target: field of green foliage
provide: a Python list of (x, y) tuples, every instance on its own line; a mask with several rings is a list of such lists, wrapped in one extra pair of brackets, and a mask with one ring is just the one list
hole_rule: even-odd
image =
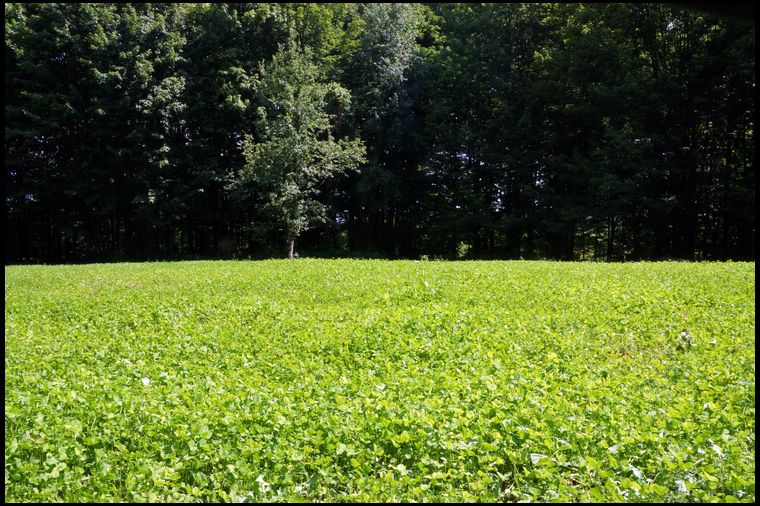
[(437, 262), (300, 259), (295, 261), (245, 261), (5, 267), (5, 492), (7, 501), (749, 501), (755, 500), (755, 334), (754, 263), (677, 263)]

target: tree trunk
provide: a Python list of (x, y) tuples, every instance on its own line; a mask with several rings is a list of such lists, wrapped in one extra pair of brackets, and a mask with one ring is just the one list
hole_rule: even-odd
[(294, 259), (294, 239), (290, 239), (289, 242), (289, 248), (288, 259)]
[(510, 225), (506, 232), (506, 255), (508, 259), (518, 259), (520, 256), (520, 252), (522, 229), (516, 225)]
[(613, 255), (614, 239), (616, 224), (615, 217), (610, 217), (608, 221), (607, 251), (606, 258), (607, 256), (607, 262), (611, 262), (613, 259)]

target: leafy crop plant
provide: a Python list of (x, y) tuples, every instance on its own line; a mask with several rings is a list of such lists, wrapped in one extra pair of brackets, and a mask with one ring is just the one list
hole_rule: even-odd
[(7, 501), (369, 501), (755, 501), (755, 333), (754, 263), (684, 263), (434, 262), (300, 259), (269, 261), (151, 263), (5, 267), (5, 493)]

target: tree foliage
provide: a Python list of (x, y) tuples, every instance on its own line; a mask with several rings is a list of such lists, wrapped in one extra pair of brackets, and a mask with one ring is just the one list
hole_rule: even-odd
[(328, 179), (354, 169), (364, 160), (364, 146), (359, 139), (334, 139), (332, 131), (336, 117), (349, 105), (350, 96), (347, 90), (337, 83), (322, 83), (319, 67), (312, 62), (310, 54), (290, 46), (281, 49), (259, 73), (255, 86), (263, 104), (257, 111), (257, 130), (260, 142), (253, 142), (251, 136), (246, 137), (243, 148), (246, 164), (242, 172), (242, 179), (254, 182), (265, 197), (266, 212), (273, 224), (281, 230), (290, 245), (290, 257), (293, 257), (293, 241), (315, 221), (326, 221), (325, 207), (315, 197), (319, 195), (319, 188)]
[[(754, 24), (667, 4), (16, 4), (5, 5), (5, 51), (6, 263), (280, 255), (283, 241), (299, 236), (299, 249), (312, 254), (458, 258), (653, 259), (754, 259)], [(360, 142), (367, 151), (360, 163)]]

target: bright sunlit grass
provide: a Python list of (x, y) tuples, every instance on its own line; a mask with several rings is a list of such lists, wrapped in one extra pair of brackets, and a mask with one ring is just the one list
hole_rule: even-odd
[(753, 263), (678, 263), (434, 262), (301, 259), (296, 261), (155, 263), (67, 266), (17, 266), (5, 268), (5, 489), (7, 501), (281, 501), (307, 500), (374, 501), (534, 500), (677, 501), (754, 501), (755, 308)]

